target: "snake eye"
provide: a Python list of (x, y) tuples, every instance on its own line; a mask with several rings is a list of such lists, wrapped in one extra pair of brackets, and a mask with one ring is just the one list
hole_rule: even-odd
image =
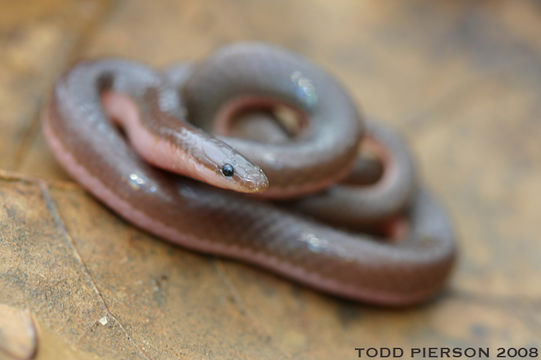
[(227, 163), (225, 164), (224, 164), (221, 170), (222, 174), (227, 177), (230, 177), (234, 175), (234, 168), (231, 164)]

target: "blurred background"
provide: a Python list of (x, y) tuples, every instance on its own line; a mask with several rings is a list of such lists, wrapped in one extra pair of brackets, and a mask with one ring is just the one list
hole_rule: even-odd
[[(16, 208), (15, 219), (0, 210), (0, 259), (0, 303), (31, 310), (41, 331), (42, 358), (61, 350), (81, 358), (234, 359), (356, 359), (355, 346), (391, 346), (541, 346), (541, 246), (539, 216), (541, 209), (541, 2), (531, 1), (412, 1), (390, 2), (346, 0), (208, 1), (80, 0), (0, 1), (0, 194), (4, 208)], [(281, 45), (313, 59), (341, 79), (366, 114), (402, 132), (414, 150), (422, 177), (446, 205), (455, 222), (461, 252), (456, 270), (447, 290), (428, 305), (401, 310), (380, 309), (325, 296), (245, 265), (194, 254), (157, 240), (125, 224), (74, 186), (52, 157), (40, 131), (39, 112), (56, 77), (76, 59), (116, 55), (136, 59), (157, 67), (200, 58), (219, 45), (240, 40), (259, 40)], [(39, 179), (46, 179), (53, 208)], [(89, 224), (76, 216), (82, 213), (93, 218)], [(58, 218), (56, 208), (67, 230), (58, 225)]]

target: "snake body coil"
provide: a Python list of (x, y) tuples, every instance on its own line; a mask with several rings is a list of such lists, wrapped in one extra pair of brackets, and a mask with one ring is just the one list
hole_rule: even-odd
[[(43, 114), (44, 132), (54, 154), (67, 171), (91, 193), (120, 215), (143, 229), (190, 249), (252, 263), (320, 290), (352, 299), (387, 305), (406, 305), (426, 300), (442, 287), (453, 264), (456, 250), (453, 232), (444, 211), (427, 191), (417, 187), (410, 154), (395, 133), (379, 125), (370, 124), (366, 130), (351, 98), (337, 81), (316, 65), (301, 57), (279, 48), (261, 44), (243, 43), (222, 48), (198, 64), (175, 67), (160, 74), (139, 63), (115, 59), (80, 62), (57, 81), (52, 97)], [(278, 107), (285, 108), (294, 117), (294, 132), (275, 141), (258, 141), (230, 136), (236, 118), (252, 110), (270, 111)], [(335, 184), (356, 169), (356, 157), (365, 144), (384, 164), (382, 175), (372, 185)], [(353, 230), (359, 223), (363, 229), (375, 224), (394, 241)], [(263, 198), (288, 199), (285, 203), (269, 202)], [(118, 131), (116, 124), (123, 128), (125, 135)], [(208, 135), (213, 129), (218, 135)]]

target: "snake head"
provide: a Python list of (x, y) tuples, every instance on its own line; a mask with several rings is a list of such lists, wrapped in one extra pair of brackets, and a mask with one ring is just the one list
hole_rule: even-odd
[[(166, 126), (157, 126), (152, 123), (142, 126), (143, 119), (153, 119), (156, 113), (166, 116), (158, 110), (154, 109), (144, 116), (140, 116), (137, 105), (127, 96), (120, 93), (108, 92), (102, 95), (102, 102), (107, 115), (123, 127), (129, 140), (136, 152), (148, 162), (160, 168), (193, 178), (217, 187), (244, 193), (256, 193), (265, 191), (269, 186), (269, 181), (261, 168), (249, 160), (224, 142), (185, 122), (179, 122), (178, 127)], [(149, 127), (153, 127), (155, 131), (148, 131)]]
[[(269, 181), (262, 169), (230, 146), (223, 142), (203, 132), (195, 131), (189, 131), (189, 134), (185, 133), (189, 139), (184, 143), (197, 144), (184, 149), (185, 153), (183, 157), (187, 155), (191, 165), (189, 171), (183, 171), (184, 175), (194, 178), (214, 186), (243, 193), (257, 193), (264, 192), (269, 186)], [(187, 159), (182, 159), (183, 163)]]

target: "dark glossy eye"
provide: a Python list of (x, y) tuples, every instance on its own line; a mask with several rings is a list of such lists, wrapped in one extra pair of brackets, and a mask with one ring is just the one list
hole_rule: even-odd
[(221, 170), (223, 175), (227, 177), (230, 177), (234, 175), (234, 168), (231, 164), (227, 163), (225, 164), (224, 164)]

